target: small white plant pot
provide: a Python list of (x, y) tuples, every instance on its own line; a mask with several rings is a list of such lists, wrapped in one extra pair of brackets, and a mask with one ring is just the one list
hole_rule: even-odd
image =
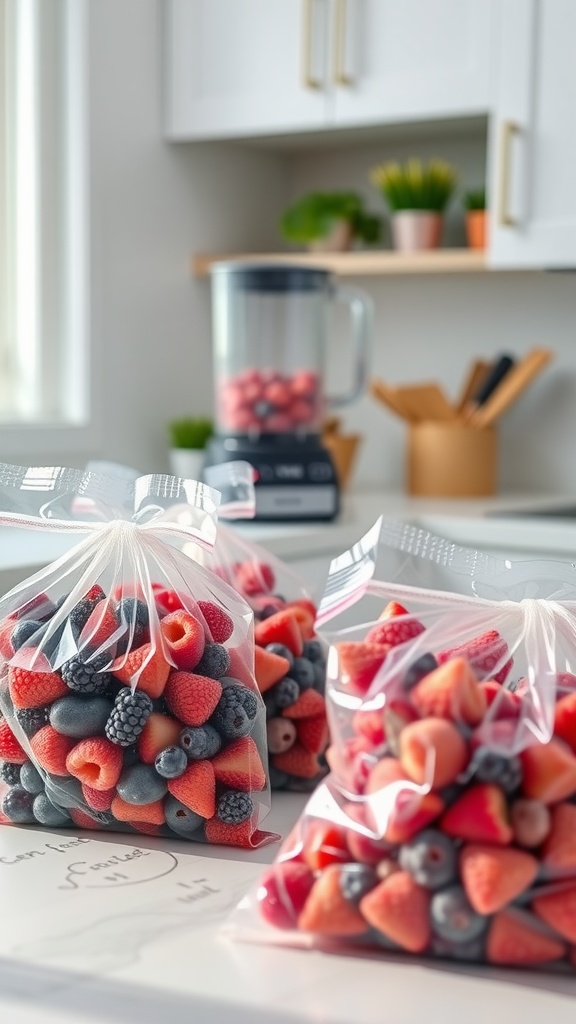
[(205, 451), (201, 449), (174, 448), (169, 450), (170, 465), (172, 474), (180, 478), (201, 481), (205, 457)]
[(443, 220), (442, 214), (436, 212), (416, 210), (407, 210), (394, 213), (391, 220), (392, 236), (394, 247), (397, 251), (411, 252), (438, 248), (440, 244)]

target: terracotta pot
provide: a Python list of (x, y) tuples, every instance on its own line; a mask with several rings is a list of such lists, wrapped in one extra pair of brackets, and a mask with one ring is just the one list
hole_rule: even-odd
[(169, 450), (170, 465), (172, 474), (183, 479), (187, 479), (201, 481), (205, 457), (205, 453), (203, 449), (196, 449), (174, 448)]
[(486, 248), (486, 238), (487, 218), (485, 210), (468, 210), (465, 217), (467, 239), (469, 247), (478, 250), (482, 250)]
[(308, 247), (309, 251), (314, 252), (338, 252), (347, 251), (351, 248), (352, 242), (352, 226), (350, 222), (344, 219), (335, 221), (329, 234), (323, 238), (310, 243)]
[(404, 210), (393, 213), (391, 223), (393, 244), (396, 250), (408, 252), (439, 248), (443, 222), (443, 215), (434, 211)]

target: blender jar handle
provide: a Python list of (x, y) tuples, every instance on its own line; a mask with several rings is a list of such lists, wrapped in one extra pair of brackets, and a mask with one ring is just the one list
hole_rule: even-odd
[(345, 302), (350, 307), (352, 322), (352, 341), (354, 352), (354, 365), (352, 386), (348, 392), (340, 395), (327, 397), (327, 405), (329, 409), (339, 408), (356, 400), (365, 390), (368, 374), (368, 359), (372, 320), (372, 301), (363, 291), (349, 286), (337, 285), (333, 287), (332, 298), (337, 301)]

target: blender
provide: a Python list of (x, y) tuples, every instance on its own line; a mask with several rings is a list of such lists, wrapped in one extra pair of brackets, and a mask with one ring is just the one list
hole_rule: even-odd
[[(362, 292), (336, 283), (328, 270), (295, 264), (260, 264), (238, 261), (214, 263), (211, 271), (215, 404), (215, 434), (207, 449), (207, 465), (244, 459), (254, 467), (257, 520), (332, 520), (339, 511), (339, 487), (332, 460), (320, 441), (325, 414), (355, 400), (365, 389), (372, 303)], [(333, 301), (347, 303), (351, 313), (351, 343), (353, 347), (353, 377), (348, 392), (334, 397), (325, 396), (324, 381), (326, 365), (330, 358), (329, 311)]]

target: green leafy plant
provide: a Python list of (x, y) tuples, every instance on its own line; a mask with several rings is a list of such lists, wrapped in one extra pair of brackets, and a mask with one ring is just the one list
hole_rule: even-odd
[(457, 176), (451, 165), (439, 160), (432, 160), (425, 164), (418, 159), (411, 159), (403, 166), (395, 162), (386, 163), (376, 167), (371, 171), (370, 180), (382, 193), (392, 211), (415, 210), (443, 212), (457, 185)]
[(168, 425), (169, 436), (172, 448), (203, 450), (214, 431), (213, 421), (207, 417), (183, 417), (172, 421)]
[(468, 211), (477, 211), (486, 209), (486, 191), (484, 187), (472, 190), (470, 190), (464, 193), (463, 200), (463, 204)]
[(377, 242), (380, 238), (381, 222), (380, 218), (365, 211), (363, 199), (355, 192), (344, 192), (324, 193), (318, 192), (305, 195), (283, 213), (280, 223), (280, 228), (283, 236), (287, 241), (306, 244), (326, 237), (330, 233), (335, 221), (344, 220), (349, 222), (352, 228), (352, 237), (369, 244)]

